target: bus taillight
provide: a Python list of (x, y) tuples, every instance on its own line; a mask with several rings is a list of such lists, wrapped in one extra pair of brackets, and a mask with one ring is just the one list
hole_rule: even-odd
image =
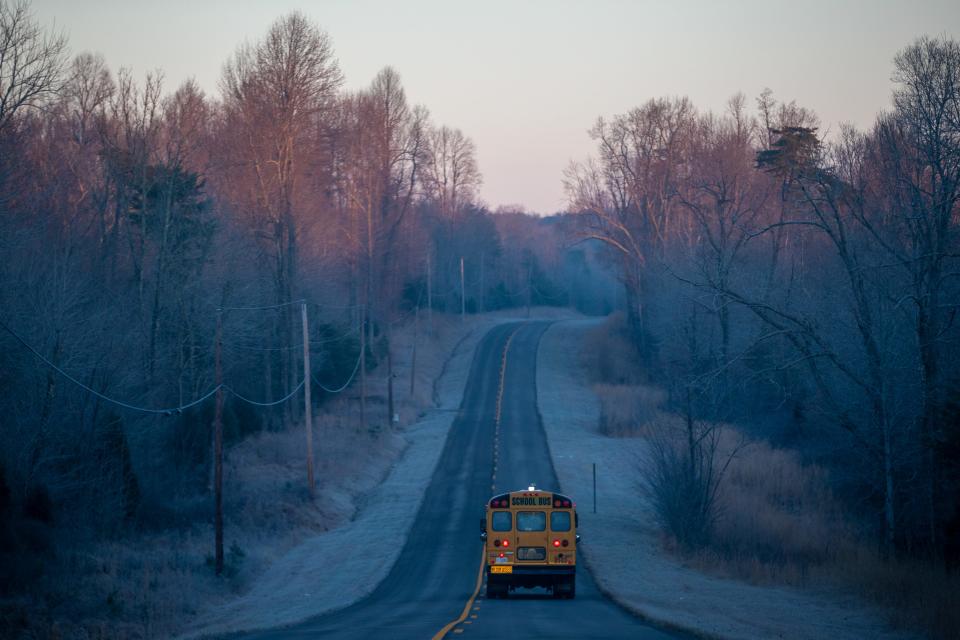
[(505, 539), (502, 541), (502, 545), (505, 547), (509, 547), (510, 543), (509, 544), (509, 540)]
[(564, 539), (562, 542), (562, 546), (567, 547), (569, 544), (568, 540)]
[(561, 542), (559, 539), (555, 539), (553, 542), (553, 546), (555, 547), (559, 547), (561, 546)]

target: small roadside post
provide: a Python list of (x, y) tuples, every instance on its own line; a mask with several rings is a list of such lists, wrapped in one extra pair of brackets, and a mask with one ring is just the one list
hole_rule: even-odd
[(596, 484), (597, 480), (597, 465), (595, 462), (592, 464), (593, 478), (593, 513), (597, 513), (597, 488)]

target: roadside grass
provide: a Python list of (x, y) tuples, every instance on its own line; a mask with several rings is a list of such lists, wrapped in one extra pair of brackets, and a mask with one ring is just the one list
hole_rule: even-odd
[[(719, 466), (733, 455), (720, 483), (710, 535), (700, 549), (690, 551), (663, 533), (663, 547), (692, 567), (703, 572), (756, 585), (804, 588), (839, 587), (883, 608), (894, 627), (921, 631), (941, 640), (960, 638), (960, 574), (919, 559), (884, 558), (868, 527), (847, 513), (831, 488), (830, 474), (820, 466), (802, 463), (797, 452), (774, 447), (763, 441), (750, 441), (743, 447), (743, 435), (731, 425), (717, 425), (719, 440), (714, 455)], [(599, 401), (601, 412), (599, 431), (606, 436), (654, 438), (683, 429), (681, 417), (664, 410), (665, 392), (645, 382), (632, 349), (625, 342), (622, 317), (613, 317), (589, 333), (579, 359)], [(682, 437), (669, 446), (683, 447)]]
[(589, 331), (585, 337), (580, 354), (581, 364), (589, 380), (596, 384), (619, 385), (634, 385), (644, 381), (639, 364), (639, 356), (627, 334), (625, 315), (620, 311), (609, 316), (606, 321)]
[(875, 542), (847, 515), (830, 488), (828, 472), (814, 465), (803, 465), (794, 453), (754, 441), (733, 460), (721, 491), (715, 528), (707, 547), (688, 556), (690, 564), (712, 573), (739, 579), (755, 584), (796, 586), (839, 585), (884, 608), (893, 627), (920, 630), (942, 639), (960, 637), (960, 575), (919, 559), (884, 558)]
[(599, 430), (602, 434), (613, 437), (634, 437), (648, 435), (651, 424), (659, 417), (666, 394), (660, 390), (646, 385), (614, 384), (600, 384), (593, 385), (593, 389), (600, 401), (601, 411)]

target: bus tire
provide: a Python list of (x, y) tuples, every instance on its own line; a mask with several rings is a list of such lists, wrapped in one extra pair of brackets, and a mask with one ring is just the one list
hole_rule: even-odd
[(554, 585), (553, 592), (554, 597), (557, 598), (573, 599), (575, 596), (575, 577), (571, 577), (561, 581)]
[(508, 592), (508, 588), (506, 584), (499, 585), (488, 579), (486, 589), (486, 595), (487, 599), (505, 598)]

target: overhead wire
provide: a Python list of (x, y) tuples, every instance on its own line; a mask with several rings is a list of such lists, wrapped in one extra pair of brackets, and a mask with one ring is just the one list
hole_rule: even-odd
[(168, 415), (178, 413), (197, 405), (208, 399), (225, 385), (219, 384), (198, 398), (186, 404), (167, 408), (152, 408), (140, 406), (108, 396), (94, 389), (76, 378), (55, 364), (31, 345), (5, 323), (0, 320), (0, 327), (9, 333), (15, 339), (49, 367), (74, 384), (91, 394), (109, 403), (128, 409), (145, 413)]
[(242, 395), (230, 387), (224, 385), (224, 387), (240, 400), (252, 405), (263, 407), (269, 407), (284, 403), (298, 393), (303, 387), (306, 381), (305, 377), (291, 392), (279, 400), (268, 402), (257, 401), (246, 397)]
[(276, 405), (287, 401), (301, 389), (306, 381), (305, 377), (293, 391), (282, 399), (270, 402), (262, 402), (245, 397), (227, 384), (220, 383), (199, 397), (185, 404), (172, 407), (160, 408), (146, 407), (112, 397), (100, 392), (81, 381), (51, 361), (0, 319), (0, 328), (3, 329), (41, 361), (60, 375), (80, 388), (108, 403), (134, 411), (156, 415), (175, 415), (204, 402), (222, 389), (230, 393), (242, 401), (256, 406), (267, 407)]
[(339, 388), (333, 389), (327, 387), (322, 383), (311, 373), (311, 377), (317, 386), (328, 393), (335, 394), (342, 392), (347, 388), (354, 378), (360, 366), (361, 361), (363, 357), (363, 351), (361, 351), (357, 359), (356, 363), (352, 372), (346, 381)]

